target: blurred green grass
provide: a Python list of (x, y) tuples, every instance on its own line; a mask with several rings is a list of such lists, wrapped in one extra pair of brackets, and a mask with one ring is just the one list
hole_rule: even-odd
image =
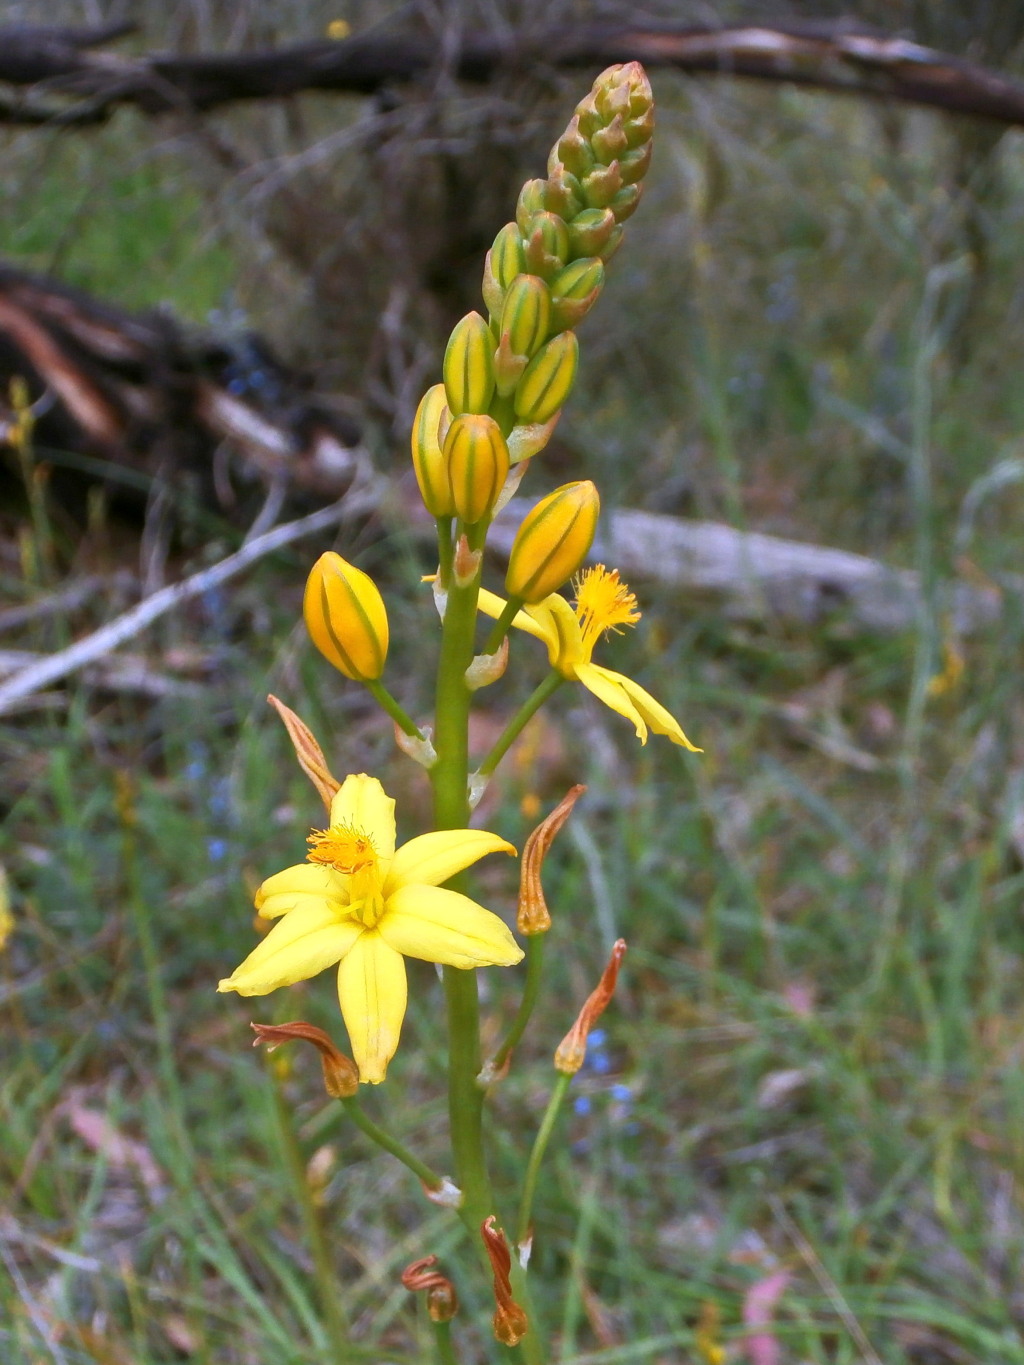
[[(793, 1276), (776, 1312), (785, 1360), (901, 1364), (1024, 1361), (1021, 1252), (1024, 815), (1020, 613), (1009, 600), (1000, 630), (961, 643), (966, 672), (949, 695), (929, 696), (945, 629), (940, 594), (929, 594), (918, 630), (896, 639), (733, 620), (644, 586), (645, 621), (602, 656), (652, 688), (707, 751), (692, 761), (656, 741), (641, 750), (621, 723), (573, 694), (504, 775), (485, 819), (522, 844), (529, 810), (581, 779), (591, 790), (549, 862), (550, 990), (492, 1110), (498, 1183), (506, 1199), (550, 1085), (550, 1055), (619, 932), (631, 943), (622, 985), (542, 1183), (535, 1254), (540, 1305), (567, 1362), (711, 1361), (699, 1324), (716, 1307), (724, 1344), (742, 1361), (742, 1309), (749, 1288), (780, 1267)], [(212, 991), (252, 943), (250, 890), (267, 873), (296, 860), (319, 809), (262, 697), (273, 690), (315, 725), (336, 772), (373, 770), (402, 798), (410, 833), (426, 816), (424, 785), (394, 758), (388, 729), (311, 654), (294, 625), (310, 547), (269, 560), (223, 601), (202, 603), (153, 632), (152, 657), (198, 648), (210, 661), (203, 704), (131, 702), (72, 684), (65, 703), (0, 721), (5, 816), (0, 851), (14, 887), (15, 932), (0, 957), (4, 1034), (0, 1336), (4, 1361), (238, 1365), (337, 1360), (308, 1238), (311, 1197), (334, 1249), (355, 1360), (422, 1360), (431, 1337), (397, 1280), (405, 1262), (458, 1245), (450, 1219), (426, 1204), (405, 1174), (344, 1127), (306, 1056), (271, 1065), (249, 1048), (248, 1018), (303, 1017), (338, 1028), (329, 977), (249, 1007)], [(705, 516), (859, 550), (947, 578), (965, 495), (1019, 444), (1024, 303), (1017, 260), (1024, 187), (1020, 134), (997, 148), (998, 187), (982, 200), (960, 170), (954, 124), (801, 93), (664, 82), (657, 173), (596, 315), (584, 328), (581, 387), (542, 482), (592, 470), (610, 502)], [(20, 195), (2, 201), (9, 254), (131, 306), (166, 298), (197, 319), (253, 261), (245, 238), (210, 244), (201, 198), (158, 160), (132, 160), (138, 129), (95, 143), (17, 144)], [(368, 1103), (444, 1168), (438, 984), (416, 968), (407, 1031), (384, 1093)], [(416, 548), (372, 525), (343, 548), (386, 585), (395, 643), (391, 673), (414, 713), (422, 708), (420, 636), (433, 624)], [(966, 552), (980, 574), (1019, 565), (1021, 485), (987, 499)], [(496, 1034), (515, 1006), (512, 974), (488, 973), (486, 1014)], [(514, 872), (485, 872), (491, 903), (513, 905)], [(8, 555), (4, 586), (27, 601), (41, 592)], [(245, 301), (270, 328), (282, 299), (270, 289)], [(54, 647), (41, 623), (19, 634), (19, 648)], [(534, 679), (542, 663), (524, 642), (513, 666)], [(983, 223), (985, 260), (970, 251), (969, 215)], [(865, 761), (851, 765), (820, 741), (837, 737)], [(101, 619), (98, 602), (66, 624), (74, 633)], [(484, 1343), (465, 1328), (466, 1360), (483, 1359)], [(53, 187), (81, 175), (80, 200)]]

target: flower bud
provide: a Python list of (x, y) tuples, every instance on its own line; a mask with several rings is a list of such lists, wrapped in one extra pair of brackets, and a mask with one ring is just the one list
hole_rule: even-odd
[(508, 448), (496, 421), (484, 414), (464, 413), (453, 419), (444, 443), (444, 454), (448, 467), (453, 502), (457, 513), (465, 523), (472, 524), (480, 521), (491, 512), (508, 474), (510, 465)]
[(557, 214), (548, 212), (534, 214), (528, 221), (524, 233), (524, 251), (527, 267), (531, 272), (544, 278), (549, 278), (564, 266), (569, 258), (569, 238), (566, 224)]
[(568, 226), (570, 248), (573, 258), (596, 256), (615, 230), (616, 224), (614, 213), (609, 208), (599, 209), (585, 209)]
[(547, 338), (551, 311), (551, 294), (546, 284), (537, 275), (519, 274), (506, 292), (501, 315), (500, 331), (503, 342), (507, 334), (510, 351), (515, 355), (531, 357)]
[(642, 194), (643, 188), (641, 184), (626, 185), (614, 195), (607, 205), (612, 211), (618, 224), (623, 223), (637, 210)]
[(525, 270), (525, 259), (518, 224), (510, 223), (505, 225), (498, 234), (491, 249), (488, 253), (485, 262), (482, 293), (489, 310), (494, 317), (500, 316), (505, 292), (517, 276)]
[(524, 519), (517, 533), (511, 550), (505, 583), (506, 593), (529, 604), (536, 604), (565, 584), (580, 567), (592, 545), (600, 508), (599, 496), (595, 485), (589, 480), (564, 484), (534, 506)]
[(382, 675), (388, 649), (389, 631), (386, 610), (379, 591), (369, 576), (334, 552), (325, 552), (318, 560), (307, 578), (303, 607), (305, 622), (312, 641), (328, 661), (346, 676), (357, 681), (375, 681)]
[(435, 518), (450, 517), (455, 514), (446, 460), (442, 448), (444, 433), (441, 428), (450, 424), (450, 414), (446, 404), (445, 384), (436, 384), (427, 390), (420, 402), (413, 423), (411, 445), (413, 466), (423, 501), (427, 509)]
[(609, 166), (597, 165), (581, 182), (584, 195), (588, 206), (599, 208), (605, 207), (623, 187), (623, 181), (617, 161), (613, 161)]
[(564, 220), (568, 221), (584, 208), (582, 190), (578, 179), (563, 166), (557, 164), (549, 172), (545, 197), (546, 208)]
[(607, 126), (597, 130), (591, 139), (591, 145), (598, 161), (607, 166), (628, 149), (628, 141), (624, 127), (624, 121), (621, 114), (616, 114)]
[(562, 136), (552, 149), (548, 164), (549, 175), (553, 173), (558, 165), (563, 165), (569, 173), (578, 178), (588, 173), (594, 167), (595, 157), (589, 139), (581, 132), (579, 118), (574, 114)]
[(524, 237), (527, 235), (527, 225), (533, 216), (546, 210), (546, 200), (547, 182), (542, 179), (533, 179), (526, 182), (521, 189), (516, 208), (516, 222)]
[(452, 331), (446, 350), (443, 365), (443, 374), (448, 406), (454, 417), (464, 413), (486, 413), (493, 394), (495, 381), (492, 355), (494, 347), (494, 338), (487, 323), (479, 313), (472, 312), (461, 319)]
[(575, 327), (596, 301), (603, 287), (605, 274), (603, 264), (598, 257), (585, 257), (571, 263), (551, 281), (552, 311), (551, 330), (556, 332)]
[(527, 368), (515, 391), (514, 400), (517, 422), (533, 425), (545, 423), (560, 409), (572, 389), (578, 364), (578, 343), (574, 332), (568, 331), (557, 336), (540, 350)]
[(639, 182), (646, 174), (649, 167), (653, 151), (653, 143), (650, 139), (634, 150), (627, 151), (618, 158), (620, 173), (626, 186)]

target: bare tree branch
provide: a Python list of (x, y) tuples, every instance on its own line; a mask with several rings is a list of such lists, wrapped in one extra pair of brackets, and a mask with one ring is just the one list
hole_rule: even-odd
[[(498, 69), (542, 63), (556, 67), (594, 67), (637, 58), (652, 67), (790, 83), (877, 99), (888, 99), (1024, 126), (1024, 85), (966, 60), (902, 39), (842, 23), (794, 26), (754, 25), (723, 27), (603, 25), (523, 32), (510, 42), (490, 35), (464, 34), (452, 68), (465, 81), (487, 81)], [(98, 30), (0, 29), (0, 82), (27, 93), (0, 98), (0, 122), (80, 127), (105, 121), (122, 105), (132, 105), (153, 116), (176, 111), (202, 112), (241, 101), (282, 98), (304, 91), (368, 94), (392, 83), (413, 80), (432, 70), (441, 58), (435, 43), (414, 34), (376, 29), (343, 41), (322, 40), (261, 51), (211, 56), (152, 55), (124, 57), (87, 50), (131, 27), (112, 25)]]

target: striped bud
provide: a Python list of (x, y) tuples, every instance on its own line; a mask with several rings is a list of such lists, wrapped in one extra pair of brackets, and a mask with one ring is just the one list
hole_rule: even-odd
[(626, 186), (639, 182), (646, 174), (651, 162), (653, 151), (653, 142), (649, 140), (635, 150), (628, 151), (618, 158), (619, 172)]
[(479, 522), (491, 512), (508, 474), (510, 465), (508, 448), (497, 423), (488, 415), (464, 413), (453, 419), (444, 443), (444, 453), (447, 463), (453, 500), (457, 514), (467, 525)]
[(452, 499), (447, 463), (442, 450), (445, 430), (450, 422), (450, 413), (446, 404), (445, 385), (437, 384), (427, 390), (419, 404), (413, 424), (411, 444), (413, 466), (423, 501), (427, 509), (435, 518), (455, 516), (455, 508)]
[(566, 225), (557, 214), (545, 212), (534, 215), (529, 221), (524, 236), (524, 251), (527, 267), (533, 273), (549, 280), (569, 259), (569, 237)]
[(606, 208), (600, 209), (586, 209), (576, 217), (568, 226), (571, 253), (573, 258), (597, 255), (607, 242), (614, 231), (616, 226), (615, 216), (611, 209)]
[(578, 343), (574, 332), (568, 331), (557, 336), (540, 350), (527, 368), (515, 391), (514, 400), (517, 421), (526, 424), (544, 424), (561, 408), (572, 388), (578, 364)]
[(533, 605), (561, 588), (581, 566), (593, 542), (600, 508), (599, 496), (595, 485), (588, 480), (563, 485), (538, 503), (527, 515), (519, 528), (512, 547), (505, 583), (507, 595)]
[(578, 178), (588, 173), (593, 167), (596, 159), (589, 140), (581, 131), (578, 116), (574, 115), (562, 136), (552, 149), (548, 164), (549, 175), (553, 173), (557, 165), (561, 164), (572, 174)]
[(500, 316), (505, 292), (516, 277), (525, 270), (525, 259), (519, 229), (516, 223), (508, 223), (501, 229), (486, 257), (482, 290), (484, 299), (492, 316)]
[(531, 357), (547, 338), (551, 313), (551, 294), (546, 284), (538, 276), (521, 274), (512, 283), (507, 291), (501, 315), (500, 330), (503, 342), (507, 334), (510, 349), (515, 355)]
[(448, 406), (454, 417), (464, 413), (486, 413), (493, 394), (495, 381), (492, 356), (494, 339), (487, 323), (479, 313), (473, 312), (464, 316), (452, 331), (444, 357), (443, 374)]
[(547, 181), (543, 179), (533, 179), (528, 181), (523, 185), (518, 198), (516, 210), (516, 222), (523, 235), (527, 236), (527, 225), (532, 217), (536, 214), (546, 211), (546, 203)]
[(605, 245), (596, 253), (606, 265), (611, 259), (620, 246), (624, 235), (624, 228), (617, 224)]
[(585, 207), (579, 180), (561, 165), (556, 165), (549, 175), (545, 197), (546, 208), (568, 222)]
[(380, 679), (388, 651), (389, 631), (386, 610), (379, 591), (368, 575), (333, 552), (325, 552), (316, 562), (308, 577), (304, 593), (303, 614), (309, 634), (315, 646), (330, 663), (350, 679), (366, 682)]
[(598, 165), (580, 182), (588, 206), (598, 208), (606, 207), (615, 196), (623, 187), (623, 181), (617, 162), (613, 161), (609, 166)]
[(558, 332), (575, 327), (596, 301), (603, 287), (605, 274), (603, 263), (595, 256), (574, 261), (556, 276), (551, 283), (552, 306), (551, 313), (551, 331)]
[(644, 186), (640, 184), (625, 185), (609, 202), (608, 206), (612, 211), (618, 224), (622, 223), (634, 213), (639, 204)]

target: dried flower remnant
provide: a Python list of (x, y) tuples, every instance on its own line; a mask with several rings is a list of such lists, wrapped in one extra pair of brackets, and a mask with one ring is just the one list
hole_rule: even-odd
[(310, 1042), (320, 1053), (326, 1092), (332, 1098), (347, 1098), (357, 1094), (359, 1078), (354, 1062), (339, 1050), (324, 1030), (303, 1021), (295, 1021), (277, 1025), (266, 1025), (253, 1022), (251, 1026), (256, 1036), (253, 1043), (254, 1048), (265, 1044), (268, 1052), (272, 1052), (285, 1043), (298, 1040)]
[(556, 1050), (554, 1061), (555, 1068), (564, 1075), (575, 1075), (584, 1063), (589, 1032), (612, 999), (621, 962), (627, 948), (625, 940), (619, 938), (614, 945), (608, 962), (598, 985), (585, 1002), (574, 1025)]
[(496, 1218), (491, 1214), (482, 1224), (481, 1231), (486, 1251), (492, 1265), (496, 1309), (493, 1320), (494, 1333), (497, 1340), (508, 1347), (516, 1346), (529, 1329), (529, 1321), (525, 1310), (513, 1300), (510, 1280), (511, 1257), (503, 1231), (495, 1227)]
[(285, 726), (300, 766), (315, 787), (329, 814), (332, 801), (341, 785), (329, 770), (326, 759), (320, 746), (312, 732), (299, 716), (271, 693), (267, 699), (277, 712)]
[(522, 854), (520, 888), (518, 904), (517, 927), (521, 934), (528, 936), (548, 932), (552, 922), (544, 895), (541, 877), (543, 863), (556, 836), (566, 822), (580, 796), (586, 792), (586, 785), (577, 784), (533, 831), (528, 838)]
[(402, 1272), (401, 1279), (403, 1286), (411, 1292), (426, 1291), (428, 1313), (432, 1321), (437, 1323), (450, 1321), (458, 1311), (458, 1298), (453, 1284), (446, 1276), (433, 1269), (439, 1259), (434, 1255), (429, 1255), (413, 1262)]

